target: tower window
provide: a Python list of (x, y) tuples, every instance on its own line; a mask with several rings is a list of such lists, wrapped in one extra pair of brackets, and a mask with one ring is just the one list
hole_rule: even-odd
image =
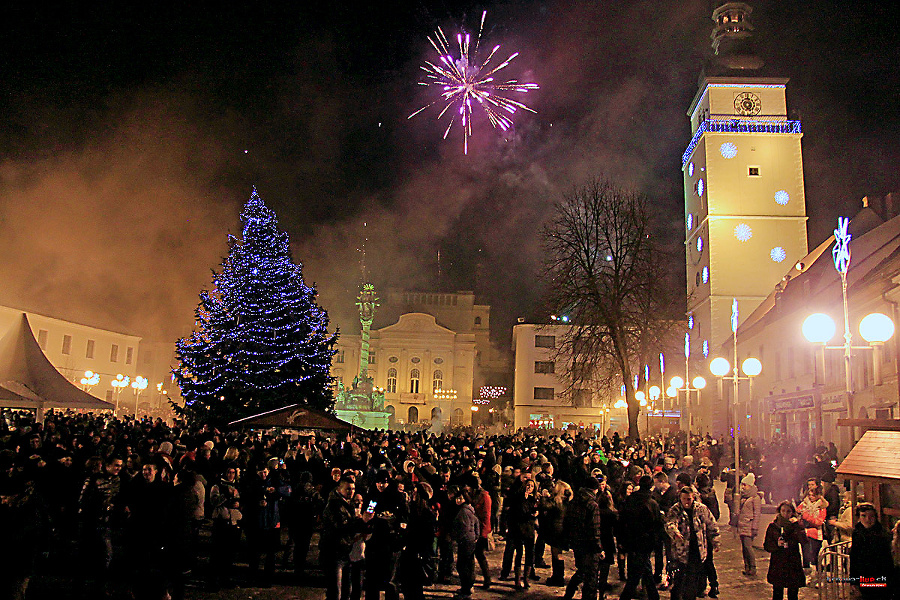
[(751, 177), (759, 177), (760, 175), (760, 167), (756, 166), (748, 166), (748, 176)]
[(68, 335), (64, 335), (63, 340), (61, 352), (66, 355), (70, 354), (71, 352), (72, 336)]

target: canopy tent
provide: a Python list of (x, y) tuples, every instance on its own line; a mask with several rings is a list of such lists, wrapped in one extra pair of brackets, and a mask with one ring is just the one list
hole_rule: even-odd
[(295, 404), (269, 411), (234, 421), (228, 424), (231, 428), (278, 428), (303, 430), (316, 429), (340, 431), (350, 431), (355, 428), (352, 424), (342, 420), (324, 411), (300, 404)]
[(27, 315), (23, 313), (21, 319), (0, 338), (0, 407), (13, 408), (23, 408), (36, 410), (38, 420), (42, 420), (44, 410), (51, 408), (67, 409), (71, 408), (103, 410), (112, 410), (114, 406), (91, 395), (80, 389), (62, 375), (48, 360), (34, 337)]

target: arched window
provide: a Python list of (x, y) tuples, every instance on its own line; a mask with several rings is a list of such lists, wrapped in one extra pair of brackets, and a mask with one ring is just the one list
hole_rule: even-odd
[(481, 325), (482, 324), (482, 320), (480, 316), (476, 316), (474, 320), (474, 324), (477, 326)]
[(433, 374), (433, 390), (439, 390), (443, 389), (443, 374), (441, 370), (435, 370)]
[(388, 426), (391, 430), (395, 427), (396, 421), (396, 411), (394, 405), (386, 405), (385, 410), (388, 414)]
[(397, 383), (397, 370), (394, 368), (389, 368), (387, 375), (387, 380), (386, 391), (389, 393), (396, 393)]
[(408, 423), (418, 423), (418, 410), (416, 406), (411, 406), (408, 411)]
[(412, 369), (410, 372), (410, 393), (419, 393), (419, 387), (420, 373), (419, 369)]
[(431, 412), (431, 421), (434, 422), (438, 422), (441, 420), (442, 416), (442, 411), (440, 407), (434, 407)]
[(452, 424), (458, 426), (462, 425), (463, 421), (463, 410), (459, 408), (454, 410)]

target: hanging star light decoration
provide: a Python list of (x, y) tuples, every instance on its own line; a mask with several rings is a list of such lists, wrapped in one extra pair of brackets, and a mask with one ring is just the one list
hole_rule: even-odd
[(428, 104), (410, 115), (409, 119), (437, 104), (444, 105), (437, 119), (441, 119), (448, 113), (450, 120), (443, 136), (447, 138), (451, 129), (458, 119), (463, 132), (464, 154), (468, 153), (468, 140), (472, 135), (472, 123), (473, 107), (481, 107), (493, 127), (507, 132), (513, 125), (512, 117), (518, 110), (535, 111), (521, 102), (507, 96), (513, 93), (523, 94), (540, 88), (536, 83), (522, 83), (514, 79), (499, 83), (495, 78), (496, 74), (508, 66), (520, 54), (516, 51), (496, 67), (490, 64), (499, 49), (499, 45), (494, 46), (484, 61), (478, 63), (478, 52), (486, 15), (484, 10), (478, 32), (473, 46), (470, 33), (461, 32), (456, 35), (459, 58), (452, 57), (450, 49), (451, 45), (440, 27), (428, 39), (438, 55), (437, 61), (426, 61), (421, 68), (426, 74), (426, 80), (418, 83), (424, 86), (436, 87), (441, 90), (440, 98)]

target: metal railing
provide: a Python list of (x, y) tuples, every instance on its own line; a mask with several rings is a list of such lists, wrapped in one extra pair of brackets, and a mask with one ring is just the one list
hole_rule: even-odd
[(787, 134), (802, 134), (801, 122), (797, 120), (756, 120), (735, 118), (733, 119), (708, 119), (701, 122), (683, 155), (682, 162), (683, 166), (687, 163), (701, 136), (706, 132), (719, 133), (764, 133)]
[(851, 540), (832, 544), (824, 543), (819, 551), (816, 570), (818, 581), (819, 600), (851, 600), (851, 587), (849, 583), (849, 555)]

